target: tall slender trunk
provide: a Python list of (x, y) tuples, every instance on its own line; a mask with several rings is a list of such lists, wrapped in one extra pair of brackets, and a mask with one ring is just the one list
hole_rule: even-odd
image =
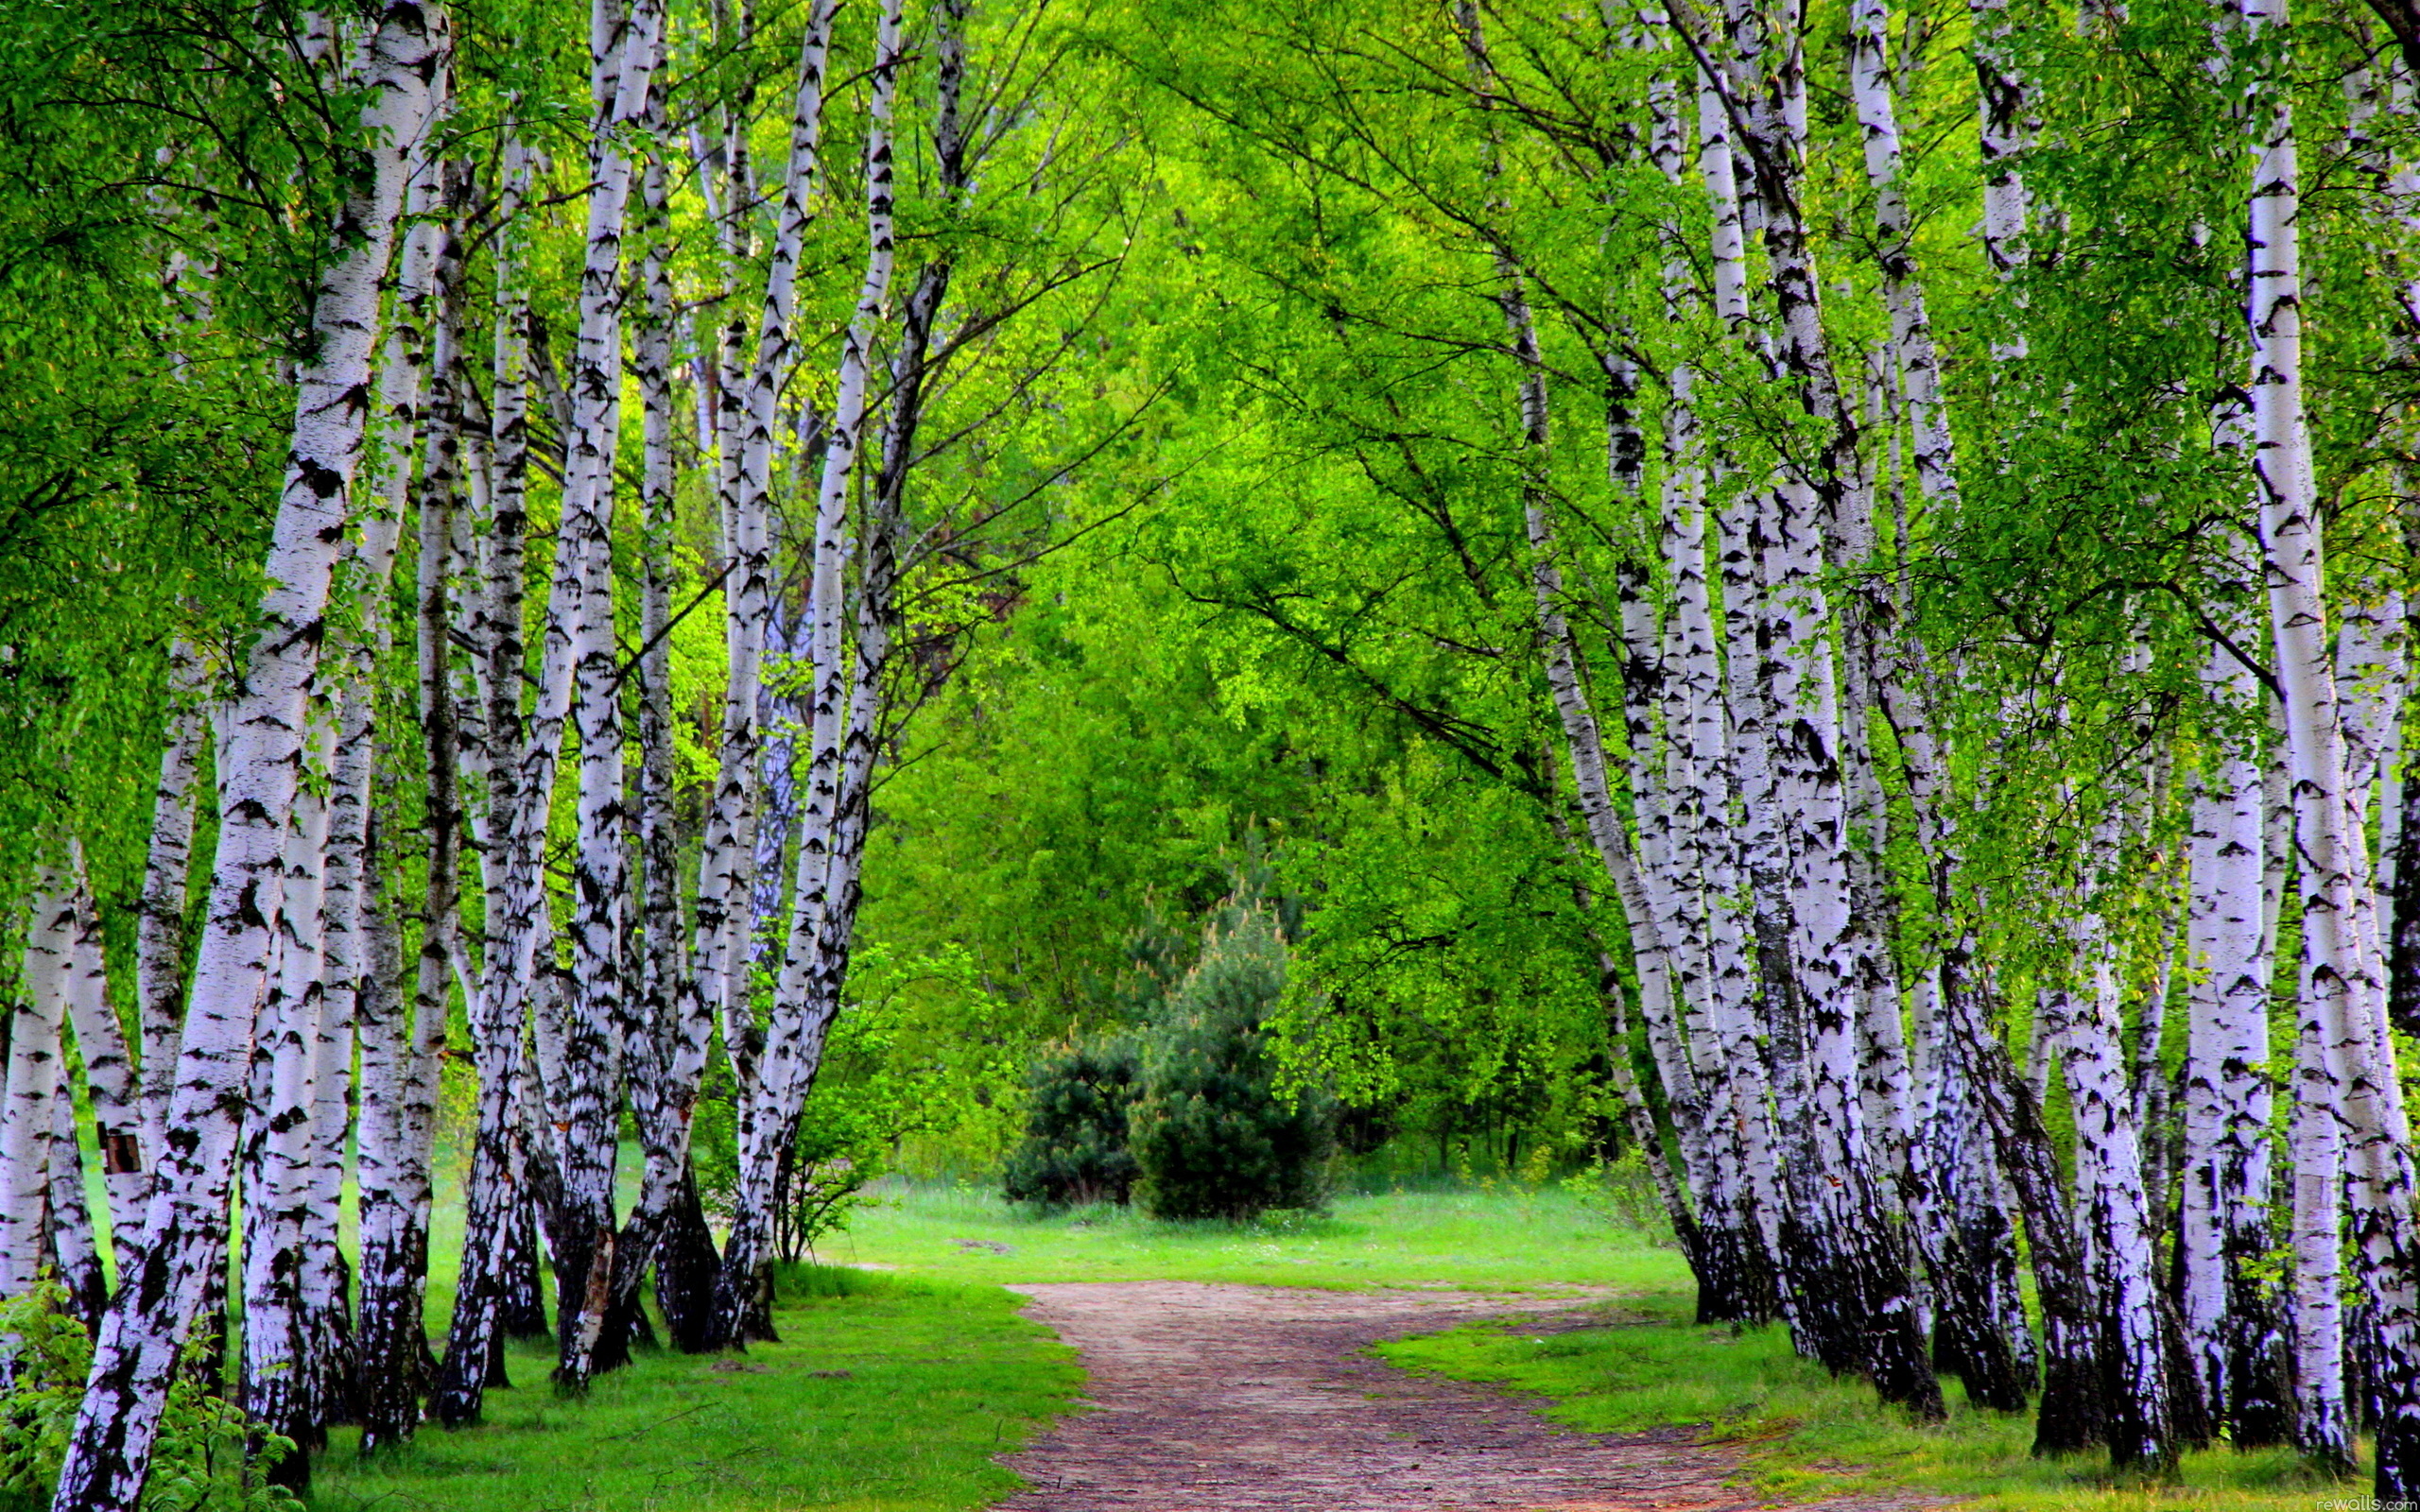
[[(1769, 38), (1750, 8), (1733, 6), (1730, 74), (1718, 93), (1751, 173), (1734, 190), (1752, 188), (1771, 276), (1773, 375), (1823, 431), (1816, 456), (1782, 469), (1759, 542), (1763, 581), (1758, 667), (1770, 707), (1789, 714), (1772, 730), (1772, 791), (1787, 833), (1787, 979), (1768, 984), (1776, 1044), (1790, 1053), (1791, 1019), (1804, 1021), (1805, 1148), (1792, 1170), (1800, 1184), (1792, 1271), (1801, 1330), (1829, 1366), (1867, 1372), (1882, 1396), (1927, 1418), (1944, 1412), (1906, 1263), (1890, 1233), (1883, 1191), (1867, 1157), (1858, 1089), (1858, 1029), (1881, 965), (1871, 906), (1859, 907), (1848, 800), (1861, 706), (1841, 710), (1826, 594), (1817, 584), (1834, 538), (1854, 539), (1868, 513), (1857, 423), (1843, 400), (1822, 322), (1816, 268), (1799, 205), (1806, 125), (1802, 45), (1794, 23)], [(1869, 631), (1853, 599), (1842, 604), (1845, 648), (1854, 661)], [(1838, 1178), (1810, 1181), (1818, 1169)]]
[(516, 127), (509, 127), (503, 148), (495, 263), (495, 304), (485, 547), (472, 641), (487, 757), (485, 809), (473, 818), (480, 847), (484, 932), (479, 988), (469, 1013), (479, 1087), (475, 1142), (466, 1188), (463, 1246), (445, 1354), (428, 1408), (449, 1428), (477, 1419), (487, 1385), (504, 1383), (497, 1340), (509, 1263), (529, 1217), (513, 1154), (527, 1012), (528, 905), (523, 896), (538, 885), (541, 833), (532, 832), (522, 788), (526, 741), (521, 685), (527, 670), (524, 631), (528, 435), (528, 294), (524, 258), (530, 155)]
[(831, 953), (832, 926), (850, 927), (847, 869), (855, 861), (838, 843), (845, 789), (851, 677), (843, 658), (849, 490), (866, 427), (874, 343), (886, 311), (894, 264), (892, 115), (903, 50), (901, 0), (885, 0), (877, 28), (866, 154), (868, 258), (857, 303), (844, 341), (817, 503), (812, 603), (815, 627), (808, 799), (789, 931), (789, 950), (778, 981), (752, 1088), (743, 1088), (737, 1192), (716, 1295), (716, 1337), (727, 1343), (768, 1332), (774, 1190), (783, 1151), (790, 1146), (845, 975), (846, 952)]
[(100, 1319), (111, 1297), (89, 1203), (72, 1082), (62, 1074), (54, 1091), (46, 1245), (73, 1314), (90, 1328)]
[[(184, 996), (184, 950), (191, 855), (195, 828), (195, 788), (205, 725), (203, 693), (208, 681), (207, 666), (192, 644), (181, 639), (171, 644), (168, 656), (166, 732), (154, 796), (152, 824), (136, 921), (136, 966), (143, 1136), (147, 1177), (163, 1154)], [(129, 1239), (140, 1223), (131, 1212), (123, 1223)]]
[(592, 80), (596, 105), (579, 337), (571, 385), (574, 407), (559, 548), (575, 561), (567, 638), (578, 713), (578, 832), (568, 937), (572, 966), (564, 1081), (548, 1087), (563, 1127), (564, 1211), (557, 1228), (570, 1243), (555, 1254), (560, 1291), (558, 1389), (575, 1394), (587, 1388), (609, 1305), (616, 1237), (613, 1171), (619, 1110), (614, 1031), (623, 1019), (622, 919), (628, 837), (612, 563), (614, 473), (622, 382), (622, 235), (636, 163), (618, 135), (643, 125), (661, 47), (662, 0), (637, 0), (625, 19), (601, 4), (592, 40)]
[[(2214, 751), (2195, 793), (2189, 859), (2188, 958), (2193, 968), (2185, 1081), (2185, 1132), (2178, 1262), (2184, 1328), (2210, 1414), (2242, 1448), (2280, 1442), (2288, 1430), (2283, 1327), (2268, 1271), (2271, 1099), (2268, 1009), (2270, 970), (2262, 920), (2262, 787), (2260, 764), (2247, 752)], [(2251, 674), (2215, 645), (2204, 679), (2214, 694), (2238, 704), (2256, 702), (2261, 694)]]
[[(825, 68), (836, 6), (818, 0), (807, 13), (793, 107), (782, 209), (768, 267), (754, 355), (747, 375), (739, 420), (724, 444), (737, 448), (725, 510), (729, 564), (726, 585), (728, 664), (717, 775), (700, 851), (692, 983), (678, 1001), (678, 1032), (660, 1047), (663, 1091), (640, 1211), (652, 1228), (673, 1222), (695, 1190), (686, 1163), (690, 1111), (712, 1019), (720, 1017), (746, 1107), (762, 1107), (749, 967), (758, 817), (755, 809), (762, 745), (760, 669), (774, 605), (769, 529), (771, 472), (777, 397), (796, 361), (792, 333), (798, 266), (815, 214), (814, 198), (820, 176)], [(685, 1294), (679, 1297), (676, 1336), (693, 1348), (713, 1338), (712, 1301)], [(684, 1262), (671, 1275), (695, 1286), (702, 1268)]]
[(109, 998), (101, 919), (91, 889), (80, 841), (68, 841), (68, 905), (72, 912), (72, 948), (65, 984), (64, 1011), (78, 1048), (101, 1162), (109, 1225), (120, 1268), (139, 1266), (142, 1247), (141, 1210), (148, 1195), (149, 1178), (142, 1135), (143, 1108), (134, 1064), (121, 1022)]
[[(309, 1450), (319, 1420), (302, 1314), (303, 1209), (308, 1205), (311, 1117), (317, 1102), (316, 1049), (324, 1002), (324, 877), (330, 813), (324, 795), (334, 732), (327, 698), (315, 695), (308, 706), (309, 732), (303, 761), (313, 781), (298, 793), (286, 833), (275, 940), (276, 960), (255, 1039), (240, 1189), (244, 1221), (239, 1271), (244, 1317), (241, 1395), (247, 1418)], [(272, 1479), (297, 1491), (308, 1487), (308, 1452), (296, 1452), (272, 1469)]]
[[(455, 936), (453, 880), (457, 864), (457, 782), (450, 730), (433, 716), (423, 691), (420, 751), (425, 772), (424, 909), (408, 1011), (383, 993), (401, 990), (400, 979), (380, 985), (379, 1014), (363, 1003), (359, 1011), (364, 1115), (356, 1142), (360, 1166), (360, 1330), (356, 1343), (363, 1452), (409, 1440), (420, 1418), (420, 1400), (430, 1383), (423, 1313), (427, 1265), (430, 1147), (440, 1057), (444, 1045)], [(441, 170), (431, 287), (436, 302), (425, 355), (426, 393), (420, 418), (421, 466), (405, 492), (416, 523), (421, 554), (414, 603), (423, 644), (428, 640), (429, 574), (443, 572), (459, 467), (463, 374), (459, 354), (467, 294), (461, 223), (471, 188), (469, 164), (450, 162)], [(400, 515), (379, 539), (383, 588), (403, 524)], [(369, 774), (392, 744), (372, 738)], [(368, 922), (374, 931), (397, 931), (392, 914)], [(421, 681), (427, 681), (429, 653), (424, 643), (419, 653)]]
[[(358, 1369), (355, 1396), (364, 1456), (410, 1440), (419, 1414), (417, 1309), (408, 1283), (416, 1250), (424, 1253), (425, 1232), (414, 1232), (407, 1150), (411, 1142), (413, 1051), (404, 998), (403, 939), (375, 820), (363, 848), (357, 926), (361, 959), (355, 1004), (360, 1094), (355, 1173), (360, 1194), (362, 1260), (357, 1337)], [(370, 763), (382, 776), (391, 770), (391, 755), (381, 747)]]
[[(679, 868), (681, 843), (675, 813), (670, 646), (674, 514), (673, 400), (670, 378), (672, 318), (666, 174), (661, 150), (652, 148), (641, 186), (644, 251), (633, 286), (640, 299), (633, 321), (632, 368), (642, 404), (640, 651), (636, 659), (638, 768), (633, 789), (640, 879), (632, 989), (625, 994), (620, 1038), (631, 1108), (645, 1160), (640, 1194), (616, 1242), (613, 1288), (598, 1358), (601, 1368), (621, 1364), (632, 1335), (646, 1326), (641, 1285), (688, 1169), (687, 1139), (697, 1080), (682, 1076), (683, 1052), (692, 1053), (700, 1072), (713, 1022), (683, 977)], [(661, 140), (661, 76), (650, 107), (651, 126)], [(683, 1331), (668, 1318), (676, 1341)]]
[[(2089, 1224), (2089, 1245), (2107, 1326), (2111, 1382), (2109, 1440), (2114, 1463), (2164, 1473), (2173, 1468), (2178, 1452), (2169, 1415), (2168, 1354), (2161, 1323), (2152, 1222), (2143, 1188), (2141, 1149), (2122, 1047), (2114, 941), (2110, 939), (2096, 899), (2079, 895), (2070, 947), (2088, 986), (2059, 983), (2043, 994), (2043, 1028), (2058, 1047), (2076, 1127), (2078, 1204)], [(2097, 828), (2093, 854), (2110, 854), (2117, 849), (2114, 824), (2106, 821)]]
[(320, 283), (312, 318), (317, 346), (301, 371), (293, 441), (266, 573), (261, 633), (248, 653), (241, 694), (236, 697), (208, 919), (193, 980), (169, 1125), (191, 1138), (170, 1148), (161, 1165), (147, 1218), (144, 1265), (124, 1280), (104, 1323), (53, 1503), (62, 1512), (132, 1512), (140, 1499), (170, 1377), (221, 1242), (253, 1024), (269, 971), (284, 824), (299, 776), (303, 713), (318, 668), (323, 614), (344, 532), (367, 410), (355, 399), (367, 390), (383, 282), (411, 163), (449, 58), (445, 9), (433, 2), (386, 8), (366, 50), (370, 170), (342, 212), (341, 236)]
[(60, 1034), (75, 953), (72, 887), (63, 867), (54, 860), (41, 868), (29, 908), (23, 971), (24, 994), (11, 1008), (4, 1102), (0, 1102), (0, 1297), (23, 1296), (37, 1280), (48, 1212), (55, 1096), (65, 1076)]
[[(2256, 81), (2251, 111), (2250, 284), (2255, 449), (2270, 611), (2295, 794), (2297, 845), (2304, 859), (2305, 1038), (2317, 1073), (2301, 1095), (2335, 1108), (2342, 1124), (2357, 1280), (2375, 1316), (2376, 1390), (2383, 1410), (2377, 1439), (2377, 1493), (2383, 1498), (2420, 1494), (2420, 1290), (2415, 1290), (2411, 1152), (2403, 1138), (2391, 1048), (2382, 1045), (2376, 1023), (2384, 990), (2373, 940), (2363, 938), (2360, 918), (2370, 889), (2365, 843), (2346, 802), (2349, 771), (2342, 710), (2327, 636), (2320, 522), (2302, 391), (2300, 179), (2290, 95), (2266, 78)], [(2284, 0), (2244, 0), (2240, 12), (2255, 40), (2287, 21)], [(2303, 1170), (2303, 1156), (2323, 1161), (2317, 1139), (2297, 1142), (2297, 1187), (2326, 1173)]]

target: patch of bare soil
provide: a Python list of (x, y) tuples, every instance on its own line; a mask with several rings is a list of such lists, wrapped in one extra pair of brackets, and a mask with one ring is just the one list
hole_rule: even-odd
[(1590, 1435), (1554, 1427), (1530, 1410), (1536, 1403), (1482, 1387), (1396, 1370), (1362, 1352), (1373, 1343), (1492, 1316), (1547, 1316), (1588, 1304), (1590, 1297), (1557, 1300), (1435, 1291), (1355, 1293), (1155, 1281), (1017, 1285), (1032, 1301), (1026, 1313), (1078, 1349), (1090, 1378), (1086, 1405), (1006, 1463), (1029, 1482), (1000, 1512), (1443, 1512), (1492, 1508), (1542, 1512), (1736, 1512), (1761, 1504), (1723, 1483), (1736, 1471), (1736, 1456), (1682, 1428), (1634, 1435)]

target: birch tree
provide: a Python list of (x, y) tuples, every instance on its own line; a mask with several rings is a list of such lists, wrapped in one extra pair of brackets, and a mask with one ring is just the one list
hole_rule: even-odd
[(364, 411), (352, 397), (365, 390), (378, 326), (377, 293), (391, 251), (406, 182), (449, 54), (445, 12), (440, 8), (400, 4), (382, 12), (363, 57), (369, 163), (363, 189), (346, 205), (337, 248), (321, 278), (313, 316), (319, 349), (299, 374), (294, 437), (260, 610), (264, 627), (249, 653), (242, 693), (234, 701), (207, 924), (191, 985), (169, 1125), (193, 1138), (163, 1160), (146, 1219), (143, 1266), (125, 1278), (100, 1330), (92, 1374), (55, 1494), (57, 1507), (131, 1511), (139, 1500), (177, 1352), (201, 1300), (203, 1274), (221, 1236), (254, 1016), (268, 971), (272, 937), (264, 907), (278, 899), (283, 818), (292, 806), (305, 707), (317, 670), (320, 634), (362, 444)]

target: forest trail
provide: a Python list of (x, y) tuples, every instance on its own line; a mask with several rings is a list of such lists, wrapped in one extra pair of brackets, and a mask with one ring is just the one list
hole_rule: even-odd
[(1370, 1344), (1483, 1318), (1564, 1314), (1595, 1299), (1510, 1297), (1451, 1291), (1359, 1293), (1166, 1281), (1018, 1285), (1031, 1316), (1079, 1350), (1090, 1377), (1085, 1410), (1005, 1461), (1031, 1484), (1000, 1512), (1423, 1512), (1487, 1508), (1545, 1512), (1736, 1512), (1764, 1504), (1725, 1485), (1737, 1457), (1680, 1428), (1635, 1435), (1588, 1435), (1554, 1427), (1512, 1395), (1395, 1369), (1363, 1352)]

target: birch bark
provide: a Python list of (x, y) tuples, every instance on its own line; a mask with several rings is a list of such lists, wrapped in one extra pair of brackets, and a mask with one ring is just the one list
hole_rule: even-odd
[[(726, 581), (728, 666), (717, 777), (701, 848), (691, 1000), (683, 1001), (684, 1037), (666, 1067), (672, 1085), (692, 1090), (668, 1109), (660, 1156), (649, 1168), (649, 1211), (656, 1225), (667, 1222), (688, 1185), (685, 1162), (688, 1111), (707, 1032), (704, 1016), (719, 1016), (742, 1084), (743, 1129), (754, 1129), (768, 1115), (748, 984), (758, 816), (754, 808), (763, 743), (760, 670), (774, 605), (769, 524), (776, 399), (796, 361), (792, 333), (798, 267), (816, 213), (827, 57), (837, 8), (830, 0), (815, 0), (806, 18), (792, 112), (783, 200), (744, 397), (743, 418), (724, 438), (737, 453), (726, 511), (730, 575)], [(734, 1326), (708, 1322), (693, 1342), (702, 1343)], [(691, 1330), (698, 1299), (684, 1297), (681, 1310)], [(878, 60), (877, 68), (895, 71), (895, 60)], [(695, 1278), (696, 1269), (683, 1265), (675, 1274)], [(729, 1303), (709, 1301), (719, 1316)]]
[[(463, 223), (471, 188), (469, 164), (450, 162), (441, 167), (437, 233), (430, 285), (436, 302), (425, 356), (426, 394), (421, 416), (421, 467), (406, 491), (416, 522), (419, 551), (414, 599), (423, 764), (427, 775), (422, 828), (426, 839), (420, 948), (414, 960), (409, 1012), (381, 996), (379, 1014), (360, 1014), (365, 1108), (374, 1063), (379, 1074), (377, 1117), (364, 1117), (359, 1136), (361, 1232), (359, 1402), (365, 1452), (407, 1440), (416, 1429), (428, 1375), (423, 1311), (427, 1267), (431, 1152), (438, 1071), (445, 1041), (457, 930), (454, 897), (458, 858), (458, 783), (449, 707), (429, 703), (431, 596), (435, 594), (436, 677), (443, 684), (446, 623), (441, 584), (451, 540), (450, 520), (459, 472), (463, 371), (459, 353), (467, 296)], [(401, 516), (377, 531), (375, 571), (380, 604), (402, 529)], [(397, 930), (392, 915), (370, 922), (379, 932)], [(374, 739), (367, 777), (387, 745)]]
[(664, 17), (662, 0), (638, 0), (625, 18), (601, 3), (592, 39), (592, 80), (596, 101), (579, 338), (571, 384), (574, 410), (559, 550), (575, 560), (567, 635), (578, 713), (578, 835), (568, 941), (573, 968), (565, 1081), (549, 1085), (563, 1129), (565, 1209), (556, 1231), (574, 1247), (557, 1249), (560, 1351), (555, 1380), (559, 1389), (579, 1393), (588, 1386), (610, 1297), (615, 1240), (614, 1161), (619, 1108), (614, 1031), (623, 1017), (621, 912), (627, 870), (621, 715), (612, 576), (613, 515), (622, 381), (621, 304), (622, 233), (636, 163), (617, 135), (645, 122)]
[(102, 923), (90, 885), (80, 841), (68, 841), (68, 904), (72, 912), (72, 944), (64, 1004), (66, 1022), (74, 1030), (101, 1160), (108, 1219), (119, 1266), (130, 1269), (140, 1264), (142, 1207), (148, 1195), (149, 1178), (142, 1132), (143, 1111), (134, 1065), (121, 1022), (108, 994)]
[[(170, 647), (167, 681), (169, 705), (145, 873), (137, 908), (136, 960), (143, 1135), (147, 1169), (154, 1167), (163, 1155), (183, 1001), (185, 919), (195, 821), (194, 794), (205, 721), (202, 696), (208, 676), (205, 663), (191, 644), (180, 638)], [(138, 1224), (130, 1213), (124, 1226), (130, 1239)]]
[(54, 861), (39, 872), (27, 919), (23, 972), (25, 992), (12, 1007), (9, 1032), (5, 1104), (0, 1104), (0, 1297), (24, 1296), (37, 1280), (47, 1222), (55, 1096), (63, 1077), (61, 1026), (74, 958), (74, 914), (69, 884), (62, 868)]
[[(624, 1355), (632, 1332), (647, 1325), (641, 1307), (641, 1282), (689, 1172), (687, 1138), (698, 1083), (680, 1061), (693, 1044), (700, 1072), (713, 1020), (681, 969), (680, 840), (675, 802), (670, 633), (675, 518), (671, 371), (672, 305), (660, 72), (649, 114), (656, 138), (641, 185), (645, 249), (635, 285), (642, 298), (633, 326), (633, 372), (642, 402), (642, 565), (637, 718), (636, 830), (640, 877), (635, 991), (626, 995), (622, 1050), (646, 1164), (640, 1196), (617, 1241), (615, 1271), (601, 1359)], [(685, 1341), (675, 1293), (676, 1306), (666, 1321), (677, 1343)]]
[(790, 1145), (845, 977), (846, 956), (830, 951), (836, 926), (843, 938), (853, 920), (845, 904), (851, 858), (841, 843), (851, 685), (842, 647), (846, 612), (843, 576), (853, 548), (848, 537), (849, 490), (866, 430), (874, 343), (886, 311), (894, 264), (892, 121), (903, 47), (901, 0), (885, 0), (877, 26), (865, 163), (868, 258), (856, 309), (844, 341), (818, 495), (812, 587), (815, 630), (808, 799), (788, 932), (790, 944), (777, 986), (752, 1088), (744, 1090), (740, 1119), (740, 1173), (716, 1298), (715, 1336), (723, 1343), (769, 1334), (769, 1271), (773, 1188), (782, 1152)]
[[(2191, 967), (2179, 1246), (2183, 1323), (2208, 1410), (2239, 1447), (2279, 1442), (2288, 1427), (2282, 1330), (2263, 1259), (2270, 1246), (2268, 1210), (2272, 1108), (2268, 1005), (2270, 971), (2262, 919), (2263, 825), (2261, 766), (2248, 752), (2214, 750), (2195, 794), (2189, 856), (2188, 961)], [(2261, 693), (2249, 672), (2216, 645), (2203, 677), (2215, 697), (2256, 708)]]
[[(2143, 1189), (2141, 1151), (2121, 1043), (2115, 951), (2094, 900), (2079, 896), (2073, 932), (2074, 955), (2090, 985), (2083, 991), (2062, 983), (2043, 994), (2043, 1025), (2059, 1051), (2077, 1130), (2077, 1199), (2090, 1225), (2090, 1246), (2108, 1325), (2114, 1366), (2109, 1433), (2113, 1462), (2121, 1467), (2141, 1466), (2159, 1473), (2172, 1467), (2178, 1452), (2169, 1418), (2169, 1385), (2150, 1214)], [(2115, 837), (2104, 824), (2093, 848), (2096, 854), (2113, 853)]]
[(318, 666), (320, 625), (346, 521), (353, 475), (360, 454), (379, 286), (386, 273), (406, 178), (448, 60), (447, 14), (440, 4), (396, 3), (383, 9), (366, 50), (370, 172), (344, 209), (337, 250), (320, 279), (314, 313), (316, 352), (300, 372), (295, 433), (268, 566), (262, 633), (248, 655), (242, 692), (232, 709), (233, 734), (206, 929), (194, 974), (169, 1125), (191, 1140), (170, 1144), (148, 1208), (144, 1265), (125, 1280), (105, 1321), (53, 1503), (64, 1512), (134, 1512), (180, 1345), (202, 1297), (204, 1273), (221, 1238), (252, 1024), (268, 974), (284, 820), (292, 804), (304, 708)]
[(521, 683), (527, 674), (524, 614), (529, 432), (526, 204), (531, 171), (530, 154), (515, 125), (504, 143), (495, 261), (495, 300), (485, 558), (474, 639), (475, 667), (488, 753), (481, 846), (484, 935), (479, 989), (469, 1012), (479, 1087), (476, 1130), (465, 1198), (465, 1238), (445, 1355), (428, 1407), (449, 1428), (477, 1419), (489, 1384), (503, 1384), (498, 1325), (515, 1229), (529, 1223), (513, 1152), (530, 962), (527, 948), (543, 830), (534, 833), (522, 782), (527, 759)]
[[(2420, 1494), (2420, 1290), (2415, 1292), (2411, 1154), (2402, 1138), (2391, 1054), (2382, 1057), (2373, 1003), (2383, 1000), (2378, 963), (2359, 928), (2359, 905), (2370, 889), (2364, 837), (2351, 821), (2343, 718), (2328, 643), (2321, 538), (2302, 388), (2298, 155), (2291, 99), (2282, 87), (2257, 77), (2251, 109), (2250, 289), (2255, 448), (2270, 611), (2294, 787), (2297, 842), (2305, 858), (2305, 1063), (2315, 1063), (2328, 1098), (2343, 1125), (2352, 1242), (2359, 1256), (2358, 1280), (2376, 1312), (2377, 1391), (2383, 1410), (2377, 1439), (2377, 1492), (2383, 1499)], [(2244, 0), (2240, 13), (2256, 42), (2287, 20), (2283, 0)], [(2315, 1138), (2296, 1141), (2299, 1233), (2304, 1155), (2320, 1160)]]
[[(275, 921), (275, 962), (254, 1044), (241, 1188), (244, 1225), (240, 1274), (244, 1318), (241, 1395), (247, 1416), (308, 1450), (317, 1423), (302, 1292), (303, 1210), (308, 1203), (311, 1119), (317, 1098), (315, 1052), (323, 1006), (323, 886), (329, 812), (325, 797), (334, 733), (325, 696), (315, 694), (308, 705), (304, 766), (311, 779), (298, 794), (286, 832)], [(308, 1455), (298, 1452), (272, 1469), (270, 1479), (299, 1492), (308, 1486)]]

